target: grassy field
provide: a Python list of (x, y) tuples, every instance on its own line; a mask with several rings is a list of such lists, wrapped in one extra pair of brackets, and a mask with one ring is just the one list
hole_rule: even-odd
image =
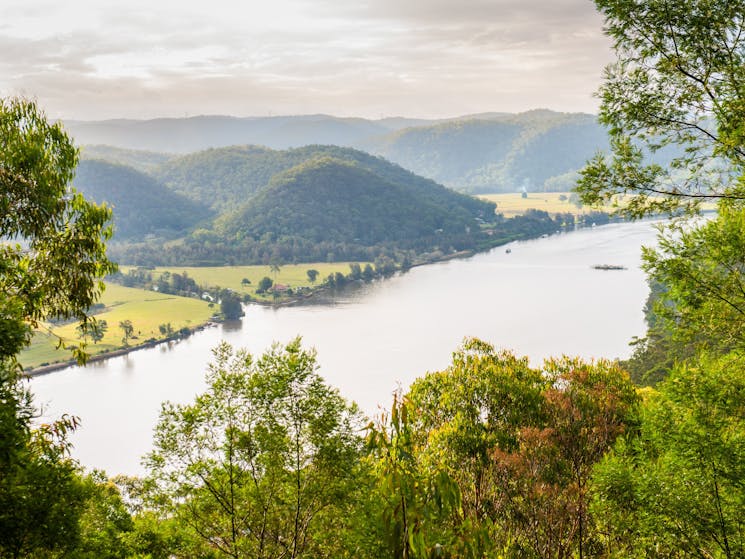
[[(116, 284), (108, 283), (100, 302), (106, 306), (103, 312), (96, 314), (97, 321), (105, 320), (109, 327), (101, 341), (96, 344), (89, 341), (88, 350), (92, 355), (121, 347), (123, 332), (118, 326), (121, 321), (131, 320), (136, 338), (130, 340), (130, 345), (138, 345), (151, 338), (159, 339), (163, 337), (159, 330), (159, 325), (170, 323), (174, 332), (184, 327), (193, 327), (207, 322), (218, 309), (210, 308), (207, 302), (196, 299), (161, 294), (156, 292), (124, 287)], [(21, 353), (20, 360), (24, 367), (34, 367), (42, 364), (66, 360), (70, 358), (69, 352), (61, 349), (56, 351), (57, 338), (44, 330), (51, 327), (53, 333), (70, 342), (79, 342), (76, 324), (57, 326), (45, 324), (43, 329), (35, 334), (31, 346)]]
[[(159, 267), (152, 271), (153, 279), (157, 279), (163, 272), (177, 273), (181, 274), (185, 272), (199, 284), (204, 287), (213, 287), (228, 288), (242, 294), (248, 294), (260, 300), (271, 300), (271, 294), (257, 295), (255, 291), (258, 283), (265, 276), (271, 278), (274, 283), (291, 287), (305, 287), (312, 286), (308, 279), (307, 270), (314, 269), (319, 272), (316, 284), (320, 283), (331, 273), (340, 272), (346, 275), (350, 272), (349, 263), (343, 262), (334, 263), (313, 263), (280, 265), (280, 270), (275, 274), (268, 265), (212, 267)], [(121, 271), (125, 274), (132, 267), (122, 266)], [(241, 283), (244, 278), (249, 280), (250, 284)], [(364, 263), (359, 263), (364, 267)]]
[[(570, 213), (576, 216), (588, 214), (594, 211), (612, 212), (613, 208), (609, 206), (598, 208), (592, 208), (585, 206), (579, 208), (569, 201), (570, 192), (552, 192), (548, 193), (529, 193), (527, 198), (523, 198), (521, 193), (505, 193), (477, 195), (482, 199), (497, 203), (497, 212), (509, 217), (522, 214), (529, 209), (543, 210), (551, 214), (560, 213)], [(710, 202), (702, 204), (702, 209), (706, 211), (716, 210), (716, 204)]]
[[(570, 213), (574, 215), (582, 215), (598, 210), (585, 207), (579, 208), (569, 201), (570, 192), (552, 192), (548, 193), (529, 193), (527, 198), (523, 198), (521, 193), (492, 194), (478, 195), (479, 198), (497, 203), (497, 212), (509, 217), (522, 214), (529, 209), (542, 210), (552, 214), (559, 213)], [(610, 211), (610, 208), (604, 208), (599, 211)]]

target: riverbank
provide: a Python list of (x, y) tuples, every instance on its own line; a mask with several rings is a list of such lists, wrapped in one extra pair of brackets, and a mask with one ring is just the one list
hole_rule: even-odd
[(92, 359), (100, 355), (111, 356), (113, 352), (132, 349), (151, 343), (187, 335), (213, 321), (217, 309), (207, 301), (165, 294), (108, 283), (100, 301), (91, 311), (101, 329), (100, 335), (94, 339), (90, 334), (83, 335), (75, 321), (63, 323), (56, 322), (45, 323), (35, 332), (30, 345), (19, 356), (19, 361), (26, 371), (49, 367), (69, 366), (71, 359), (69, 351), (59, 348), (60, 339), (66, 345), (78, 344), (85, 340)]
[[(125, 274), (118, 280), (139, 282), (141, 289), (109, 283), (103, 298), (104, 311), (96, 314), (96, 319), (107, 324), (108, 329), (100, 343), (89, 344), (90, 362), (100, 361), (182, 337), (214, 321), (220, 299), (227, 289), (244, 302), (273, 307), (297, 306), (324, 297), (332, 298), (337, 290), (367, 283), (433, 263), (470, 257), (517, 240), (535, 239), (549, 234), (544, 227), (535, 231), (488, 237), (476, 250), (463, 250), (446, 253), (439, 251), (421, 255), (413, 262), (395, 263), (389, 260), (376, 263), (374, 268), (370, 263), (313, 263), (278, 266), (238, 266), (202, 268), (190, 267), (181, 268), (165, 267), (146, 268), (122, 267)], [(79, 343), (80, 334), (73, 324), (55, 328), (52, 335), (36, 334), (30, 348), (21, 354), (21, 362), (28, 375), (44, 374), (77, 364), (56, 348), (58, 336), (70, 343)], [(271, 286), (256, 295), (257, 285), (272, 276)], [(119, 339), (125, 323), (130, 323), (131, 333)], [(179, 289), (183, 290), (174, 294), (165, 291)], [(141, 339), (145, 342), (131, 344)], [(164, 309), (162, 303), (171, 306)]]
[[(86, 361), (86, 365), (107, 360), (112, 358), (129, 354), (140, 350), (149, 349), (165, 343), (171, 343), (178, 342), (198, 332), (211, 327), (218, 326), (218, 322), (210, 321), (187, 330), (185, 328), (177, 334), (160, 339), (150, 340), (134, 346), (121, 347), (117, 349), (104, 351), (90, 356)], [(78, 365), (77, 360), (71, 359), (23, 370), (23, 376), (30, 377), (35, 377), (47, 374), (64, 369), (69, 367)]]
[[(109, 328), (118, 328), (118, 321), (130, 320), (139, 334), (132, 339), (136, 341), (142, 337), (142, 326), (148, 327), (152, 320), (147, 314), (157, 315), (157, 320), (174, 319), (173, 313), (150, 307), (148, 313), (139, 308), (136, 313), (130, 308), (133, 302), (177, 301), (183, 305), (192, 305), (192, 301), (211, 309), (209, 314), (196, 324), (192, 319), (181, 317), (174, 327), (171, 321), (159, 325), (168, 325), (175, 332), (164, 335), (162, 331), (156, 332), (152, 326), (146, 331), (151, 335), (142, 342), (125, 346), (111, 342), (112, 331), (108, 330), (102, 343), (88, 344), (87, 350), (92, 353), (87, 360), (88, 364), (102, 361), (166, 343), (181, 340), (199, 331), (216, 325), (220, 322), (213, 313), (216, 307), (207, 301), (186, 297), (182, 297), (108, 283), (102, 302), (104, 310), (95, 313), (96, 320), (105, 322)], [(350, 289), (359, 284), (369, 283), (361, 279), (350, 279), (350, 263), (320, 264), (311, 264), (280, 267), (278, 286), (283, 286), (283, 291), (278, 293), (278, 297), (251, 298), (247, 303), (270, 307), (283, 307), (299, 305), (327, 297), (331, 299), (340, 288)], [(35, 336), (31, 348), (24, 351), (21, 356), (25, 376), (34, 377), (58, 371), (79, 364), (73, 359), (65, 359), (66, 351), (56, 347), (58, 338), (40, 331)], [(225, 283), (234, 285), (239, 284), (245, 292), (252, 282), (239, 283), (248, 275), (257, 276), (264, 272), (271, 273), (268, 266), (253, 266), (237, 267), (225, 268), (226, 276), (221, 276), (216, 268), (203, 269), (185, 268), (182, 272), (201, 279), (208, 278), (212, 281), (219, 281), (220, 277), (226, 277)], [(330, 275), (346, 273), (343, 280), (337, 278), (338, 286), (322, 282), (311, 284), (289, 294), (283, 281), (293, 284), (299, 283), (299, 268), (307, 279), (307, 269), (322, 270)], [(396, 273), (404, 273), (409, 269), (437, 262), (472, 256), (475, 251), (460, 251), (445, 255), (440, 255), (392, 271), (387, 275), (373, 280), (384, 279)], [(52, 331), (68, 342), (79, 343), (72, 325), (64, 325)], [(173, 274), (175, 269), (157, 268), (152, 271), (158, 276), (164, 273)], [(193, 324), (182, 325), (184, 320)]]

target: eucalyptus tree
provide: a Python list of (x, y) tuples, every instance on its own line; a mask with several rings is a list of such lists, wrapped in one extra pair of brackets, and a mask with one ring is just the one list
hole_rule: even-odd
[[(520, 358), (477, 339), (469, 339), (454, 353), (452, 365), (442, 372), (430, 373), (413, 383), (408, 399), (412, 448), (408, 452), (419, 469), (446, 476), (456, 484), (459, 497), (458, 514), (433, 520), (440, 534), (467, 535), (469, 546), (462, 549), (477, 556), (506, 556), (560, 559), (584, 555), (596, 537), (589, 511), (591, 474), (594, 466), (612, 446), (617, 437), (633, 428), (637, 397), (627, 375), (615, 364), (603, 360), (591, 363), (565, 357), (546, 361), (542, 368), (531, 367), (526, 358)], [(456, 536), (448, 541), (451, 546), (459, 544)]]
[(620, 439), (613, 452), (597, 467), (593, 481), (594, 491), (593, 507), (607, 555), (613, 557), (685, 557), (740, 558), (745, 556), (745, 484), (745, 377), (742, 373), (745, 359), (740, 351), (721, 357), (704, 357), (676, 367), (668, 378), (658, 385), (658, 392), (651, 391), (640, 415), (641, 423), (639, 433), (629, 433)]
[[(106, 257), (105, 242), (111, 233), (107, 223), (111, 215), (110, 210), (87, 201), (70, 187), (78, 159), (78, 152), (60, 124), (50, 124), (33, 101), (0, 98), (0, 280), (0, 556), (17, 557), (63, 551), (74, 546), (79, 534), (77, 523), (85, 498), (75, 465), (69, 460), (67, 435), (78, 426), (77, 419), (69, 416), (34, 429), (31, 422), (37, 413), (30, 393), (21, 380), (17, 355), (30, 341), (33, 329), (48, 318), (75, 319), (87, 325), (94, 322), (87, 312), (104, 288), (100, 278), (116, 268)], [(85, 358), (84, 347), (71, 345), (74, 355), (82, 362)]]
[[(612, 158), (599, 154), (581, 173), (579, 192), (584, 203), (616, 203), (625, 214), (637, 217), (660, 211), (696, 210), (701, 201), (727, 199), (741, 201), (745, 199), (745, 185), (742, 180), (745, 162), (745, 122), (742, 117), (745, 106), (745, 0), (594, 0), (605, 19), (605, 30), (614, 43), (617, 61), (606, 68), (604, 81), (598, 93), (601, 102), (600, 119), (608, 128), (611, 136)], [(657, 151), (669, 164), (644, 164), (644, 154)], [(632, 195), (619, 200), (618, 195)]]
[(145, 460), (151, 474), (174, 514), (192, 530), (200, 549), (228, 557), (261, 559), (309, 556), (329, 556), (335, 542), (322, 541), (318, 534), (334, 533), (335, 516), (342, 517), (348, 496), (354, 493), (362, 443), (360, 417), (355, 407), (346, 403), (337, 391), (327, 386), (318, 374), (314, 352), (302, 349), (299, 338), (282, 347), (276, 344), (258, 359), (225, 343), (216, 348), (207, 375), (207, 390), (190, 404), (180, 405), (164, 403), (155, 433), (154, 450)]
[[(648, 363), (658, 357), (667, 372), (675, 359), (689, 357), (692, 347), (724, 352), (733, 347), (741, 347), (745, 321), (742, 292), (745, 279), (742, 226), (745, 209), (745, 11), (745, 0), (594, 0), (605, 19), (605, 30), (614, 42), (618, 61), (608, 67), (598, 95), (601, 101), (600, 119), (610, 130), (612, 155), (598, 154), (581, 173), (577, 188), (584, 203), (612, 203), (627, 216), (640, 217), (660, 212), (687, 216), (694, 215), (705, 201), (717, 202), (719, 215), (707, 223), (676, 220), (662, 230), (658, 250), (644, 252), (645, 267), (652, 281), (664, 285), (655, 312), (666, 320), (641, 341), (641, 354)], [(658, 163), (647, 163), (644, 157), (656, 151)], [(647, 365), (658, 370), (661, 364), (651, 362)]]

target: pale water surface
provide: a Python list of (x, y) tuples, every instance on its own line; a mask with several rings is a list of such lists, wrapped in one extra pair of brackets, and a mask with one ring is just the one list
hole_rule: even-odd
[[(343, 295), (331, 304), (278, 308), (249, 306), (242, 322), (208, 329), (178, 343), (140, 351), (82, 368), (76, 367), (33, 379), (31, 386), (48, 417), (69, 413), (79, 416), (84, 424), (74, 436), (74, 454), (85, 466), (105, 469), (109, 473), (141, 474), (140, 457), (150, 449), (153, 430), (162, 401), (187, 402), (204, 389), (204, 373), (213, 349), (222, 339), (260, 354), (274, 341), (285, 342), (300, 334), (306, 346), (317, 348), (321, 374), (347, 398), (355, 400), (367, 414), (375, 414), (379, 406), (389, 406), (392, 391), (426, 372), (446, 368), (453, 352), (466, 336), (475, 336), (528, 357), (536, 364), (548, 356), (567, 354), (589, 358), (629, 356), (629, 339), (645, 332), (642, 309), (648, 290), (640, 264), (641, 245), (655, 245), (655, 231), (650, 221), (611, 225), (512, 244), (473, 257), (416, 268), (403, 275), (375, 283)], [(602, 271), (591, 268), (596, 264), (624, 265), (628, 270)]]

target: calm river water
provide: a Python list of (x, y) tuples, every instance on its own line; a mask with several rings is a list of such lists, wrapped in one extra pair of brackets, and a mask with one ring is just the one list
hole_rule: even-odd
[[(280, 308), (249, 306), (242, 322), (210, 328), (176, 344), (160, 346), (84, 367), (74, 367), (31, 380), (32, 389), (49, 418), (67, 412), (81, 417), (83, 425), (73, 437), (75, 455), (87, 467), (104, 469), (109, 473), (141, 474), (140, 457), (150, 449), (152, 433), (162, 401), (187, 402), (204, 389), (204, 373), (213, 348), (223, 339), (258, 354), (275, 341), (285, 342), (300, 334), (306, 346), (317, 348), (321, 374), (346, 397), (356, 401), (367, 414), (375, 414), (379, 406), (389, 406), (392, 392), (426, 372), (445, 368), (464, 336), (475, 336), (528, 357), (536, 364), (548, 356), (566, 354), (587, 357), (628, 357), (630, 338), (645, 333), (642, 309), (648, 290), (640, 266), (640, 246), (655, 244), (655, 230), (649, 221), (610, 225), (507, 245), (473, 257), (416, 268), (403, 275), (368, 285), (327, 304)], [(597, 264), (624, 265), (627, 270), (603, 271), (591, 268)]]

